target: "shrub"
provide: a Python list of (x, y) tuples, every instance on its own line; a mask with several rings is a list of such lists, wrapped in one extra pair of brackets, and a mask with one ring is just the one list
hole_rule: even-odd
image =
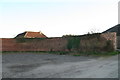
[(67, 48), (70, 52), (71, 50), (72, 49), (77, 49), (78, 51), (80, 44), (80, 38), (78, 37), (71, 37), (68, 39)]

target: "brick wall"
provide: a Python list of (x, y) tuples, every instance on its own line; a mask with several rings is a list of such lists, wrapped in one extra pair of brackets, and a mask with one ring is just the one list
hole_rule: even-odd
[(112, 41), (112, 45), (113, 45), (115, 51), (117, 48), (117, 36), (116, 32), (111, 32), (109, 33), (110, 32), (101, 34), (101, 37), (103, 37), (108, 40)]
[(117, 48), (120, 49), (120, 36), (117, 36)]
[(0, 51), (2, 51), (2, 39), (0, 37)]
[[(22, 39), (24, 40), (18, 39), (9, 38), (11, 39), (6, 38), (8, 39), (3, 38), (2, 41), (2, 51), (68, 51), (67, 47), (68, 39), (69, 38), (65, 38), (59, 37), (61, 38), (55, 38), (39, 39)], [(95, 36), (91, 38), (91, 36), (89, 39), (84, 37), (79, 37), (81, 38), (80, 41), (80, 45), (79, 50), (84, 51), (93, 51), (97, 49), (99, 51), (104, 49), (105, 50), (106, 43), (108, 40), (112, 41), (112, 45), (113, 43), (112, 47), (113, 47), (115, 51), (116, 47), (116, 33), (103, 33), (105, 34), (100, 34), (99, 36)], [(74, 50), (73, 48), (72, 50)], [(100, 40), (99, 38), (100, 37)]]
[(19, 39), (2, 39), (2, 44), (3, 42), (2, 47), (2, 51), (64, 51), (66, 47), (67, 41), (66, 39), (62, 38), (52, 38), (50, 39), (42, 39), (44, 40), (38, 39), (29, 39), (22, 41)]

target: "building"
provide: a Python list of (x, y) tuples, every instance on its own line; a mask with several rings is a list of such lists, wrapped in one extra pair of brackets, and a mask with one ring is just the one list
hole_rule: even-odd
[(117, 25), (116, 25), (109, 29), (103, 32), (103, 33), (112, 32), (116, 32), (117, 36), (117, 49), (120, 49), (120, 24), (119, 24)]
[(48, 37), (41, 32), (34, 32), (30, 31), (26, 31), (24, 32), (19, 34), (14, 38), (46, 38)]

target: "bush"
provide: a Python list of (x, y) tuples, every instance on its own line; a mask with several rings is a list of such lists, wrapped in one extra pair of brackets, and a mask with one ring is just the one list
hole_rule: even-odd
[(78, 37), (71, 37), (68, 39), (67, 48), (70, 52), (71, 50), (72, 49), (77, 49), (78, 51), (80, 44), (80, 38)]

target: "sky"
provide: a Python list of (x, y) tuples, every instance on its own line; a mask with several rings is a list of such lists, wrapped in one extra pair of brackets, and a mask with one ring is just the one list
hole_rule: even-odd
[(63, 35), (69, 34), (76, 35), (82, 35), (92, 31), (95, 32), (102, 32), (118, 24), (118, 4), (119, 0), (0, 0), (0, 38), (14, 38), (16, 35), (25, 31), (32, 31), (39, 32), (39, 31), (43, 32), (46, 36), (51, 37), (60, 37)]

